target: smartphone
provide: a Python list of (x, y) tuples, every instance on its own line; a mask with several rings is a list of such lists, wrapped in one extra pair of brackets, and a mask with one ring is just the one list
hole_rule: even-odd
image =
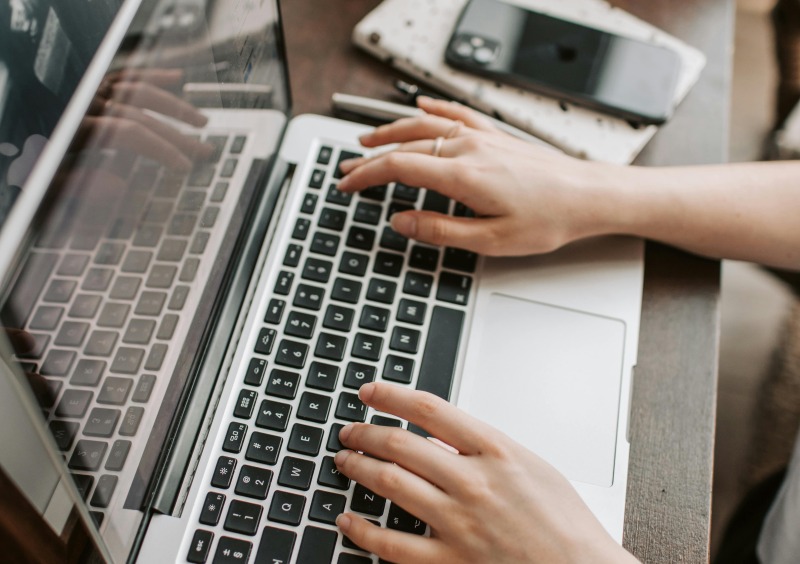
[(667, 48), (617, 35), (533, 11), (498, 0), (470, 0), (462, 13), (446, 49), (445, 59), (450, 66), (495, 80), (610, 114), (638, 124), (661, 124), (670, 117), (681, 64), (678, 54)]

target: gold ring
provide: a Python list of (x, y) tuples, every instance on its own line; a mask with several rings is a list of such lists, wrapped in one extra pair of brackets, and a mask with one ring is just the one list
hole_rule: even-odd
[(461, 120), (455, 120), (452, 126), (444, 138), (449, 139), (455, 136), (464, 124)]
[(437, 157), (441, 156), (440, 155), (445, 138), (441, 136), (440, 136), (435, 139), (432, 154), (432, 156)]

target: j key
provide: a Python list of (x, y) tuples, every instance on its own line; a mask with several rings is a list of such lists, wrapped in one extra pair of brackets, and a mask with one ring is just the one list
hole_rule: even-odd
[(281, 295), (287, 295), (290, 293), (294, 277), (293, 273), (286, 271), (281, 271), (278, 276), (274, 290), (275, 293)]
[(318, 224), (321, 227), (337, 231), (343, 231), (346, 221), (347, 215), (345, 211), (324, 207), (320, 213)]
[(417, 201), (419, 194), (419, 188), (413, 187), (408, 186), (404, 184), (397, 182), (392, 196), (396, 199), (402, 200), (414, 203)]
[(350, 480), (340, 472), (338, 470), (335, 464), (333, 457), (329, 456), (325, 456), (322, 462), (317, 482), (321, 485), (336, 489), (345, 490), (349, 489)]
[(372, 230), (354, 226), (349, 229), (346, 245), (349, 247), (369, 251), (373, 249), (376, 233)]
[(328, 391), (334, 391), (338, 379), (339, 371), (338, 366), (315, 361), (310, 366), (306, 380), (307, 387)]
[(369, 383), (374, 381), (376, 376), (376, 370), (374, 366), (364, 364), (355, 362), (348, 363), (343, 384), (346, 387), (354, 389), (358, 389), (364, 384)]
[(99, 479), (90, 503), (92, 506), (100, 508), (106, 508), (110, 503), (118, 480), (117, 476), (111, 475), (102, 475)]
[(296, 291), (293, 303), (296, 307), (317, 311), (321, 309), (324, 295), (324, 289), (322, 288), (305, 284), (299, 284)]
[(266, 469), (248, 465), (243, 465), (239, 472), (239, 477), (235, 489), (236, 494), (258, 499), (265, 500), (267, 496), (273, 475), (273, 471)]
[(363, 359), (377, 361), (380, 357), (383, 343), (383, 339), (377, 336), (361, 333), (357, 333), (354, 339), (352, 350), (351, 352), (352, 356)]
[(268, 305), (264, 320), (266, 323), (277, 324), (281, 323), (282, 316), (286, 305), (285, 301), (274, 298), (270, 300)]
[(212, 476), (211, 485), (216, 488), (225, 489), (229, 488), (232, 481), (233, 476), (237, 463), (236, 459), (223, 456), (220, 456), (215, 467), (214, 472)]
[(297, 418), (319, 423), (324, 423), (327, 421), (331, 404), (331, 397), (309, 392), (304, 392), (301, 397), (297, 413)]
[(306, 260), (302, 273), (302, 277), (305, 279), (325, 283), (329, 280), (333, 267), (333, 263), (329, 261), (312, 258), (311, 257)]
[(385, 509), (386, 499), (378, 495), (356, 482), (354, 489), (350, 507), (354, 511), (380, 517), (383, 513)]
[(387, 191), (387, 185), (379, 185), (366, 188), (359, 193), (360, 197), (363, 198), (378, 201), (384, 201), (386, 197)]
[[(290, 562), (296, 538), (296, 534), (287, 530), (270, 527), (265, 527), (262, 532), (261, 540), (255, 560), (255, 564), (287, 564)], [(273, 505), (277, 496), (277, 491), (276, 496), (273, 500)]]
[(330, 160), (332, 156), (333, 149), (328, 146), (322, 146), (318, 155), (317, 160), (317, 164), (325, 165), (329, 164)]
[(323, 433), (322, 429), (298, 423), (296, 423), (292, 428), (287, 447), (290, 451), (305, 455), (314, 456), (318, 454), (322, 441)]
[(131, 399), (135, 402), (140, 403), (146, 403), (149, 399), (156, 382), (156, 375), (144, 374), (138, 380)]
[(383, 230), (380, 242), (381, 247), (402, 252), (406, 251), (408, 244), (408, 239), (387, 226)]
[(418, 325), (422, 325), (424, 321), (427, 307), (425, 303), (407, 299), (401, 299), (398, 306), (397, 319), (400, 321), (406, 322)]
[(113, 444), (104, 468), (110, 471), (118, 471), (122, 469), (124, 465), (131, 447), (132, 442), (125, 440), (116, 440)]
[(417, 245), (413, 245), (409, 261), (409, 266), (422, 270), (431, 271), (435, 271), (437, 267), (440, 253), (438, 249)]
[(267, 385), (266, 394), (287, 399), (293, 399), (296, 395), (299, 384), (300, 375), (298, 374), (279, 369), (273, 369), (271, 373)]
[(64, 392), (56, 410), (56, 416), (66, 418), (82, 418), (86, 411), (93, 397), (93, 393), (89, 391), (74, 389), (69, 389)]
[[(252, 543), (241, 540), (222, 536), (217, 547), (213, 561), (213, 564), (245, 564), (249, 562), (249, 558), (252, 548)], [(255, 535), (255, 531), (251, 534)]]
[(359, 202), (356, 207), (354, 214), (354, 222), (363, 223), (371, 225), (377, 225), (380, 221), (382, 213), (382, 208), (378, 205), (372, 204), (365, 202)]
[(367, 299), (383, 303), (390, 304), (393, 302), (396, 292), (397, 284), (393, 282), (375, 278), (370, 280), (367, 292)]
[(338, 515), (344, 512), (346, 503), (346, 497), (342, 495), (322, 490), (319, 490), (314, 493), (311, 503), (309, 514), (309, 519), (333, 525)]
[(357, 395), (346, 392), (342, 392), (339, 397), (336, 412), (336, 418), (353, 422), (364, 422), (366, 418), (366, 406), (359, 400)]
[[(230, 504), (224, 525), (224, 529), (233, 532), (240, 533), (246, 535), (255, 535), (261, 517), (262, 511), (262, 506), (237, 500), (232, 500)], [(241, 562), (247, 562), (246, 558)], [(223, 543), (221, 539), (220, 545)]]
[(287, 487), (303, 490), (308, 490), (312, 481), (315, 469), (315, 463), (309, 460), (286, 456), (282, 464), (278, 479), (278, 484)]
[(245, 459), (269, 465), (276, 465), (282, 442), (282, 438), (278, 436), (257, 432), (252, 432), (250, 439), (250, 443), (246, 452)]
[(384, 252), (382, 251), (377, 254), (373, 269), (374, 273), (397, 277), (401, 273), (403, 265), (403, 256), (398, 254)]
[(334, 256), (337, 252), (340, 240), (340, 236), (321, 232), (316, 232), (313, 237), (310, 247), (311, 252), (328, 256)]
[(402, 531), (408, 533), (419, 535), (424, 535), (426, 528), (426, 523), (415, 517), (400, 507), (391, 502), (387, 518), (387, 528)]
[(268, 519), (272, 521), (296, 526), (300, 524), (305, 504), (305, 497), (287, 492), (283, 491), (276, 491), (273, 497), (268, 515)]
[(60, 420), (54, 420), (50, 422), (49, 427), (51, 433), (54, 438), (59, 449), (63, 451), (68, 451), (71, 447), (75, 437), (80, 427), (80, 423), (71, 422)]
[(425, 196), (422, 207), (423, 210), (432, 211), (444, 214), (449, 213), (450, 200), (449, 198), (431, 190), (427, 190)]
[(317, 194), (307, 193), (304, 198), (301, 207), (301, 212), (308, 214), (313, 214), (315, 210), (318, 198)]
[(309, 348), (306, 344), (285, 339), (280, 342), (274, 363), (295, 368), (303, 368), (305, 365)]
[(357, 303), (359, 298), (362, 286), (361, 282), (340, 277), (335, 280), (331, 294), (331, 298), (335, 300), (353, 304)]
[(236, 418), (249, 419), (252, 415), (256, 405), (258, 394), (252, 390), (244, 389), (240, 391), (233, 414)]
[(293, 231), (292, 238), (299, 240), (304, 240), (307, 238), (310, 228), (311, 223), (310, 220), (303, 218), (299, 218), (296, 223)]
[(415, 209), (413, 208), (415, 207), (408, 204), (393, 201), (389, 205), (387, 210), (386, 221), (388, 222), (395, 213), (399, 213)]
[(321, 188), (324, 180), (325, 174), (324, 170), (315, 169), (312, 173), (311, 177), (309, 181), (309, 187), (312, 188), (317, 189)]
[(419, 272), (410, 271), (406, 274), (406, 278), (403, 284), (403, 292), (416, 296), (426, 298), (431, 295), (431, 291), (433, 288), (433, 276)]
[(339, 271), (346, 274), (352, 274), (358, 276), (363, 276), (367, 271), (369, 260), (368, 256), (348, 251), (346, 251), (342, 254), (342, 258), (339, 267)]
[(442, 266), (445, 268), (471, 273), (475, 272), (478, 255), (472, 252), (460, 249), (452, 248), (446, 248), (445, 251)]
[(97, 470), (101, 464), (107, 448), (107, 443), (98, 441), (86, 440), (80, 440), (76, 445), (69, 462), (69, 468), (74, 470), (91, 471)]
[(255, 352), (265, 355), (269, 355), (272, 351), (277, 333), (275, 329), (265, 328), (261, 328), (255, 347)]
[(94, 408), (90, 413), (83, 430), (83, 433), (88, 436), (105, 437), (107, 438), (112, 436), (115, 430), (121, 414), (119, 410), (114, 409)]
[(267, 367), (267, 361), (263, 359), (253, 358), (250, 361), (244, 380), (245, 384), (253, 386), (261, 386)]
[(196, 530), (193, 536), (187, 556), (187, 561), (193, 564), (204, 564), (207, 560), (214, 535), (211, 532), (202, 530)]
[(211, 526), (217, 525), (220, 519), (226, 500), (226, 496), (223, 494), (215, 492), (209, 492), (206, 496), (199, 519), (200, 523)]
[(271, 400), (263, 400), (260, 406), (256, 421), (256, 426), (277, 431), (281, 431), (286, 430), (291, 411), (291, 406), (283, 403)]
[(233, 422), (229, 424), (222, 449), (228, 452), (237, 453), (241, 451), (247, 431), (247, 425), (239, 423)]
[(289, 244), (286, 253), (284, 257), (283, 264), (288, 267), (295, 267), (299, 264), (302, 251), (302, 246), (294, 244)]
[(383, 372), (383, 378), (388, 380), (407, 384), (412, 381), (414, 363), (413, 359), (394, 355), (387, 355)]
[(339, 433), (344, 426), (343, 424), (337, 423), (332, 424), (329, 432), (328, 439), (326, 446), (326, 449), (331, 452), (335, 453), (345, 448), (341, 443), (339, 439)]
[(365, 305), (362, 310), (359, 322), (359, 327), (375, 331), (384, 332), (387, 328), (391, 312), (387, 309), (369, 305)]
[(326, 359), (339, 361), (344, 358), (345, 351), (347, 344), (347, 338), (340, 336), (322, 332), (319, 336), (315, 350), (315, 356)]
[(331, 562), (334, 552), (338, 535), (335, 531), (308, 526), (304, 530), (298, 554), (297, 561), (306, 564), (323, 564)]
[(392, 333), (390, 344), (391, 349), (412, 354), (418, 352), (421, 333), (418, 331), (404, 327), (395, 327)]
[(309, 339), (312, 337), (316, 323), (316, 316), (298, 312), (291, 312), (288, 317), (284, 332), (289, 335)]
[(468, 300), (472, 279), (467, 276), (446, 272), (442, 272), (439, 281), (436, 299), (462, 305), (466, 305)]
[(336, 305), (329, 305), (323, 320), (323, 327), (340, 331), (348, 332), (350, 331), (355, 313), (352, 309)]

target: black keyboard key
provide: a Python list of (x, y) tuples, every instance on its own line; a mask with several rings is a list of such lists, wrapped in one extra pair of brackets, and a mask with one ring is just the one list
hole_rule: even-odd
[(333, 525), (338, 515), (344, 512), (346, 504), (346, 497), (342, 495), (322, 490), (314, 492), (309, 513), (309, 519)]
[(430, 296), (434, 281), (433, 276), (412, 271), (409, 271), (406, 275), (403, 287), (403, 292), (415, 296), (426, 297)]
[(383, 343), (383, 339), (380, 337), (363, 333), (357, 333), (354, 339), (353, 346), (351, 352), (352, 356), (359, 358), (373, 361), (377, 361), (380, 357)]
[(382, 375), (384, 379), (406, 384), (411, 383), (413, 375), (414, 363), (413, 359), (396, 355), (387, 355)]
[(258, 394), (252, 390), (244, 389), (240, 391), (233, 414), (236, 418), (249, 419), (252, 415), (256, 405)]
[(274, 298), (270, 300), (265, 316), (264, 320), (266, 323), (279, 324), (282, 318), (286, 303), (285, 301)]
[(346, 245), (349, 247), (367, 251), (371, 251), (374, 245), (376, 234), (374, 230), (354, 226), (349, 229)]
[(457, 201), (456, 202), (454, 208), (453, 215), (457, 217), (467, 217), (471, 218), (476, 216), (475, 212), (462, 203)]
[(299, 384), (300, 378), (299, 374), (279, 369), (273, 369), (270, 374), (266, 389), (266, 394), (287, 399), (293, 399), (296, 395)]
[(343, 384), (346, 387), (354, 389), (359, 389), (363, 385), (374, 381), (376, 376), (376, 370), (374, 366), (355, 362), (348, 363)]
[(332, 156), (333, 149), (328, 146), (322, 146), (318, 155), (317, 160), (317, 164), (325, 165), (329, 164), (330, 160)]
[[(149, 251), (139, 250), (134, 249), (129, 252), (124, 261), (122, 267), (122, 272), (131, 273), (144, 274), (147, 270), (152, 259), (153, 253)], [(173, 245), (177, 245), (177, 248), (170, 248), (165, 254), (171, 257), (178, 253), (182, 243), (182, 240), (171, 240)], [(178, 258), (175, 260), (181, 260)]]
[(318, 423), (323, 423), (327, 422), (328, 417), (331, 405), (331, 397), (309, 392), (304, 392), (301, 396), (297, 414), (297, 418)]
[(383, 332), (387, 329), (391, 312), (387, 309), (369, 305), (365, 305), (362, 310), (359, 322), (359, 327), (379, 332)]
[(269, 465), (276, 465), (282, 442), (282, 437), (259, 432), (252, 432), (249, 445), (245, 455), (245, 459)]
[(339, 373), (339, 369), (337, 366), (316, 361), (311, 364), (308, 373), (306, 383), (308, 387), (332, 392), (335, 389)]
[(322, 209), (318, 222), (318, 225), (323, 228), (330, 229), (336, 231), (343, 231), (346, 222), (347, 216), (346, 212), (341, 210), (326, 207)]
[(117, 476), (111, 475), (103, 475), (98, 480), (94, 493), (90, 502), (92, 506), (100, 508), (107, 508), (111, 501), (118, 480)]
[(229, 425), (222, 447), (223, 450), (227, 452), (236, 453), (240, 452), (243, 446), (247, 430), (247, 425), (239, 423), (233, 422), (229, 424)]
[(262, 500), (266, 500), (273, 475), (271, 470), (248, 465), (243, 465), (239, 472), (239, 477), (235, 489), (235, 494)]
[(378, 517), (382, 515), (385, 509), (386, 499), (374, 493), (360, 484), (356, 483), (354, 489), (350, 507), (354, 511)]
[(302, 273), (302, 278), (313, 281), (325, 283), (329, 280), (333, 267), (333, 263), (329, 261), (309, 257), (306, 261)]
[(77, 354), (73, 351), (55, 349), (51, 349), (48, 353), (41, 367), (41, 374), (49, 376), (65, 376), (71, 369)]
[(395, 277), (399, 276), (402, 270), (404, 257), (401, 255), (393, 253), (389, 253), (381, 251), (377, 254), (373, 269), (374, 273)]
[(342, 161), (347, 160), (363, 157), (363, 154), (349, 151), (342, 150), (339, 155), (339, 156), (334, 174), (334, 178), (342, 178), (343, 174), (339, 166)]
[(380, 279), (374, 278), (370, 280), (367, 291), (367, 299), (370, 300), (382, 303), (391, 304), (394, 300), (397, 288), (397, 284), (395, 282), (387, 281)]
[(127, 329), (123, 337), (123, 342), (127, 344), (136, 344), (145, 345), (149, 344), (156, 329), (156, 321), (149, 319), (139, 319), (137, 318), (130, 321)]
[(361, 402), (356, 394), (346, 392), (342, 392), (339, 397), (336, 412), (336, 418), (352, 422), (365, 422), (367, 407)]
[(277, 333), (275, 329), (266, 328), (262, 328), (259, 333), (255, 346), (255, 352), (265, 355), (271, 354)]
[(283, 264), (288, 267), (295, 267), (299, 264), (302, 253), (302, 246), (295, 244), (291, 244), (287, 246), (287, 250), (284, 257)]
[[(354, 554), (351, 553), (341, 552), (337, 561), (337, 564), (372, 564), (372, 559), (368, 557)], [(355, 546), (349, 547), (359, 549)], [(344, 546), (344, 540), (343, 543)]]
[(282, 486), (303, 490), (308, 490), (312, 482), (315, 469), (315, 463), (309, 460), (288, 456), (284, 458), (278, 478), (278, 484)]
[(195, 258), (190, 258), (185, 260), (181, 269), (179, 276), (179, 281), (189, 283), (193, 282), (196, 276), (199, 269), (199, 259)]
[(247, 138), (244, 134), (235, 136), (231, 145), (230, 152), (232, 154), (240, 154), (243, 150), (245, 146)]
[(199, 519), (200, 523), (211, 526), (214, 526), (218, 524), (222, 514), (226, 499), (226, 495), (216, 492), (209, 492), (206, 496)]
[(393, 418), (380, 415), (373, 415), (370, 421), (371, 424), (381, 426), (393, 428), (402, 428), (402, 422), (398, 419)]
[(380, 242), (381, 247), (402, 252), (406, 251), (408, 244), (408, 240), (405, 236), (401, 235), (389, 227), (387, 226), (383, 230)]
[(108, 357), (113, 350), (119, 335), (116, 332), (96, 330), (91, 333), (84, 351), (85, 355)]
[(476, 253), (460, 249), (452, 248), (446, 248), (444, 254), (442, 265), (445, 268), (461, 271), (474, 274), (477, 264), (478, 255)]
[(320, 232), (316, 232), (313, 237), (310, 247), (311, 252), (328, 256), (335, 256), (339, 247), (340, 237), (337, 235)]
[(253, 386), (261, 386), (267, 367), (267, 360), (256, 358), (252, 358), (249, 363), (247, 371), (246, 371), (244, 380), (245, 384)]
[[(252, 548), (252, 543), (238, 539), (231, 538), (222, 536), (219, 541), (212, 564), (247, 564)], [(230, 530), (237, 532), (243, 532), (233, 528), (234, 524)], [(249, 523), (245, 522), (242, 527), (249, 527)], [(255, 535), (255, 530), (251, 533), (244, 533)], [(260, 506), (259, 508), (259, 518), (260, 516)]]
[(89, 261), (89, 255), (81, 254), (67, 254), (62, 260), (56, 273), (61, 276), (78, 276), (82, 275)]
[(232, 482), (233, 474), (235, 470), (237, 463), (236, 459), (224, 456), (220, 456), (216, 464), (214, 472), (212, 476), (211, 485), (216, 488), (225, 489), (229, 488)]
[[(262, 510), (262, 506), (237, 500), (232, 500), (230, 504), (224, 525), (224, 529), (229, 531), (251, 536), (255, 534), (261, 518)], [(247, 562), (246, 558), (243, 562)]]
[(108, 458), (106, 462), (105, 469), (111, 471), (119, 471), (123, 468), (132, 444), (130, 441), (124, 440), (116, 440), (112, 445)]
[(408, 533), (418, 535), (424, 535), (426, 528), (426, 523), (422, 521), (395, 504), (391, 502), (387, 518), (387, 528), (397, 530)]
[(363, 276), (367, 271), (369, 260), (368, 256), (348, 251), (345, 251), (342, 255), (339, 267), (339, 271), (346, 274), (351, 274), (357, 276)]
[(151, 270), (145, 285), (149, 288), (166, 289), (171, 287), (177, 273), (177, 267), (170, 265), (156, 265)]
[(88, 475), (76, 474), (71, 474), (71, 475), (78, 491), (84, 501), (88, 500), (89, 493), (94, 483), (94, 478)]
[(450, 199), (432, 190), (427, 190), (423, 202), (422, 209), (424, 210), (436, 212), (444, 214), (449, 214)]
[(304, 564), (329, 564), (333, 556), (338, 536), (336, 531), (309, 526), (307, 526), (304, 530), (298, 554), (297, 562), (301, 562)]
[(310, 228), (311, 224), (310, 220), (303, 218), (298, 218), (293, 231), (292, 238), (299, 240), (304, 240), (307, 238)]
[(340, 331), (346, 332), (350, 331), (355, 313), (352, 309), (336, 305), (329, 305), (323, 320), (323, 327)]
[(306, 344), (286, 339), (280, 342), (275, 359), (275, 363), (279, 365), (286, 366), (299, 369), (305, 366), (309, 348)]
[(156, 382), (156, 376), (151, 374), (144, 374), (139, 377), (131, 399), (133, 402), (142, 403), (148, 402)]
[[(29, 329), (40, 330), (54, 330), (58, 325), (64, 312), (64, 309), (60, 307), (50, 306), (41, 306), (36, 311), (29, 325)], [(77, 296), (76, 302), (81, 298), (86, 296)]]
[(331, 184), (328, 189), (326, 196), (326, 202), (336, 205), (347, 207), (352, 200), (353, 195), (349, 193), (339, 191), (336, 184)]
[(213, 541), (213, 533), (208, 531), (198, 529), (194, 533), (187, 556), (187, 561), (193, 564), (203, 564), (207, 561), (211, 545)]
[(340, 277), (335, 280), (330, 298), (347, 303), (354, 304), (358, 302), (362, 286), (361, 282)]
[(90, 319), (94, 317), (99, 309), (102, 301), (101, 297), (97, 295), (81, 294), (76, 297), (69, 311), (68, 316), (75, 318)]
[(390, 348), (397, 351), (414, 354), (418, 351), (421, 334), (419, 331), (399, 326), (394, 328), (390, 342)]
[(141, 283), (141, 278), (130, 276), (120, 276), (115, 281), (109, 294), (111, 299), (128, 300), (133, 300), (136, 296), (139, 290)]
[(194, 167), (187, 182), (187, 186), (198, 187), (208, 187), (213, 180), (215, 173), (215, 168), (210, 164), (206, 163), (202, 163)]
[(301, 212), (308, 214), (313, 214), (315, 210), (318, 199), (318, 195), (311, 193), (305, 194), (305, 196), (301, 205)]
[(350, 480), (340, 472), (338, 470), (334, 461), (334, 458), (330, 456), (325, 456), (322, 462), (317, 482), (321, 485), (341, 490), (348, 490), (350, 485)]
[(225, 160), (220, 172), (220, 177), (225, 178), (231, 178), (235, 171), (236, 167), (238, 163), (238, 159), (234, 158), (229, 158)]
[(71, 447), (80, 427), (79, 423), (60, 420), (54, 420), (50, 422), (49, 427), (51, 433), (58, 447), (61, 451), (68, 451)]
[(116, 373), (128, 374), (132, 375), (137, 373), (142, 363), (145, 351), (143, 349), (127, 347), (119, 347), (111, 364), (110, 371)]
[[(183, 257), (188, 244), (187, 241), (180, 239), (166, 239), (162, 244), (156, 260), (168, 262), (179, 262)], [(143, 262), (144, 263), (136, 265), (136, 267), (128, 272), (138, 272), (142, 273), (146, 271), (147, 264)], [(134, 253), (144, 253), (141, 251), (131, 251)], [(132, 255), (129, 253), (128, 258)], [(128, 262), (126, 258), (126, 263)]]
[(414, 206), (404, 203), (393, 201), (388, 205), (386, 217), (387, 222), (391, 220), (391, 218), (395, 213), (399, 213), (407, 211), (414, 210)]
[(82, 471), (95, 471), (101, 466), (107, 447), (107, 443), (98, 441), (88, 440), (80, 440), (76, 445), (68, 465), (70, 469)]
[(119, 410), (114, 409), (94, 408), (90, 413), (83, 430), (84, 435), (89, 436), (109, 438), (113, 435), (121, 414)]
[(166, 292), (148, 291), (143, 291), (140, 296), (134, 312), (138, 315), (149, 316), (156, 316), (160, 315), (167, 297)]
[(331, 452), (336, 453), (345, 448), (342, 444), (339, 439), (339, 433), (344, 426), (343, 424), (337, 423), (332, 424), (329, 432), (328, 439), (326, 446), (326, 449)]
[(168, 314), (163, 317), (155, 337), (160, 340), (168, 340), (172, 339), (178, 324), (179, 316), (175, 314)]
[(406, 201), (414, 203), (418, 200), (419, 194), (420, 189), (416, 187), (412, 187), (398, 182), (395, 184), (395, 188), (393, 194), (394, 199)]
[(312, 173), (309, 182), (309, 188), (319, 189), (322, 185), (325, 177), (325, 173), (323, 170), (315, 169)]
[(290, 451), (300, 454), (315, 456), (318, 454), (322, 442), (323, 430), (319, 428), (306, 425), (297, 422), (292, 428), (287, 447)]
[[(273, 497), (267, 517), (270, 521), (296, 526), (300, 524), (305, 506), (305, 497), (303, 496), (283, 491), (276, 491)], [(290, 556), (294, 540), (294, 533), (277, 529), (273, 529), (291, 536), (291, 543), (288, 547)], [(274, 550), (275, 546), (270, 549)], [(270, 560), (270, 564), (274, 562)]]
[(400, 321), (406, 322), (418, 325), (422, 325), (424, 321), (427, 307), (425, 303), (407, 299), (401, 299), (398, 307), (397, 318)]
[(324, 296), (324, 289), (322, 288), (305, 284), (299, 284), (296, 291), (293, 303), (294, 306), (315, 311), (317, 311), (321, 309)]
[(47, 302), (66, 303), (70, 300), (77, 286), (76, 282), (72, 280), (60, 279), (56, 279), (51, 281), (45, 294), (43, 300)]
[[(122, 328), (130, 311), (130, 307), (126, 304), (116, 303), (106, 303), (103, 308), (98, 319), (98, 325), (103, 327)], [(95, 339), (98, 332), (93, 332), (89, 342), (91, 342)], [(109, 350), (104, 356), (111, 353)], [(101, 333), (108, 334), (107, 332), (99, 332)], [(116, 337), (116, 333), (112, 334)], [(93, 354), (88, 352), (86, 354)]]
[(436, 299), (462, 305), (466, 305), (469, 297), (472, 279), (468, 276), (446, 272), (442, 272), (440, 276)]
[(133, 245), (137, 247), (155, 248), (162, 238), (163, 226), (151, 224), (146, 224), (139, 227), (134, 238)]
[(381, 206), (365, 202), (359, 202), (356, 207), (354, 214), (354, 221), (360, 223), (371, 225), (378, 225), (380, 221), (382, 213), (382, 209)]
[(287, 564), (290, 562), (293, 550), (296, 540), (296, 534), (293, 532), (272, 527), (265, 527), (262, 532), (261, 540), (254, 564)]
[(90, 391), (74, 389), (69, 389), (64, 392), (56, 410), (56, 416), (64, 418), (82, 418), (86, 412), (94, 394)]
[(326, 359), (338, 361), (343, 360), (347, 344), (346, 337), (322, 332), (319, 336), (315, 350), (315, 356)]
[(274, 290), (275, 294), (283, 295), (287, 295), (290, 293), (294, 277), (294, 273), (286, 271), (281, 271), (278, 276)]
[(363, 198), (378, 201), (384, 201), (386, 197), (387, 191), (387, 185), (379, 185), (366, 188), (359, 193), (360, 197)]
[(30, 333), (30, 337), (32, 337), (34, 341), (33, 347), (26, 351), (17, 354), (20, 358), (31, 359), (37, 359), (41, 358), (50, 340), (50, 336), (46, 334)]
[(263, 400), (260, 406), (256, 421), (256, 426), (277, 431), (283, 431), (287, 428), (289, 419), (291, 412), (291, 406), (283, 403), (271, 400)]

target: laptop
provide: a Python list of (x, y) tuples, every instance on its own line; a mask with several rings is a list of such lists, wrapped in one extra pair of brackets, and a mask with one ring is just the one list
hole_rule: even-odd
[[(338, 474), (333, 463), (340, 428), (353, 420), (405, 427), (407, 423), (365, 407), (356, 396), (362, 383), (376, 380), (435, 393), (499, 428), (564, 472), (606, 529), (621, 542), (629, 449), (627, 429), (641, 305), (643, 250), (642, 242), (619, 236), (581, 242), (542, 257), (487, 258), (459, 249), (433, 247), (404, 239), (388, 227), (390, 214), (413, 207), (470, 217), (472, 210), (423, 188), (392, 183), (349, 196), (336, 190), (339, 160), (366, 152), (356, 141), (368, 126), (321, 116), (290, 117), (288, 74), (277, 0), (209, 1), (82, 0), (73, 2), (13, 2), (0, 8), (0, 271), (3, 325), (12, 339), (0, 345), (3, 375), (0, 477), (16, 487), (21, 512), (39, 516), (44, 532), (27, 548), (61, 550), (62, 559), (79, 561), (88, 555), (115, 562), (377, 562), (339, 533), (333, 519), (344, 509), (358, 512), (378, 523), (413, 534), (427, 534), (427, 526), (400, 507)], [(185, 11), (202, 20), (173, 25)]]

